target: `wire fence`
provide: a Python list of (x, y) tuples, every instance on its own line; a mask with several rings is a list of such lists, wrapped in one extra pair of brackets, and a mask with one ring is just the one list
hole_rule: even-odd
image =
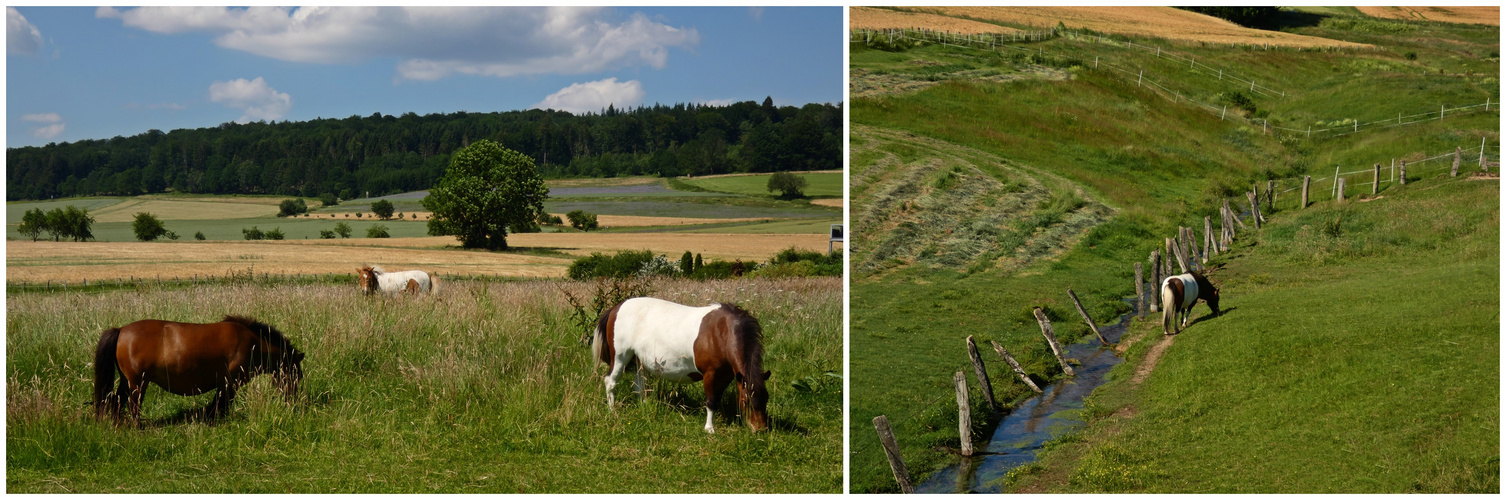
[[(870, 43), (875, 40), (905, 40), (946, 45), (960, 48), (996, 51), (1010, 49), (1038, 55), (1080, 60), (1086, 65), (1085, 56), (1047, 50), (1043, 47), (1021, 47), (1010, 43), (1031, 42), (1061, 38), (1081, 38), (1081, 32), (1056, 30), (1004, 34), (994, 33), (964, 34), (918, 28), (885, 30), (852, 30), (852, 40)], [(1437, 112), (1429, 111), (1411, 114), (1398, 113), (1397, 119), (1386, 118), (1367, 121), (1353, 118), (1317, 119), (1305, 129), (1275, 125), (1265, 118), (1245, 117), (1236, 114), (1233, 118), (1254, 126), (1261, 126), (1263, 134), (1285, 133), (1289, 136), (1331, 138), (1356, 134), (1364, 130), (1376, 130), (1438, 120), (1466, 113), (1491, 110), (1492, 103), (1488, 96), (1485, 102), (1449, 108), (1447, 104), (1440, 104)], [(1112, 63), (1101, 56), (1095, 56), (1091, 65), (1094, 70), (1106, 69), (1134, 80), (1139, 88), (1146, 88), (1175, 104), (1188, 103), (1218, 116), (1223, 120), (1229, 120), (1228, 106), (1203, 101), (1193, 97), (1194, 93), (1174, 89), (1141, 68), (1132, 68)], [(1247, 79), (1203, 63), (1205, 69), (1219, 71), (1218, 78), (1249, 84), (1251, 92), (1270, 97), (1286, 97), (1287, 91), (1258, 85), (1252, 78)], [(1186, 61), (1193, 70), (1199, 65), (1193, 57), (1130, 41), (1124, 42), (1127, 47), (1154, 51), (1157, 57)], [(1099, 40), (1114, 40), (1098, 34)]]
[[(1369, 168), (1342, 172), (1342, 166), (1336, 166), (1334, 174), (1310, 179), (1308, 203), (1337, 199), (1338, 195), (1339, 179), (1344, 179), (1344, 186), (1346, 190), (1363, 186), (1370, 186), (1380, 182), (1372, 191), (1378, 192), (1385, 186), (1400, 184), (1404, 168), (1408, 179), (1433, 175), (1438, 171), (1447, 170), (1452, 171), (1453, 161), (1439, 161), (1459, 158), (1459, 173), (1468, 173), (1471, 168), (1477, 171), (1488, 171), (1490, 167), (1498, 167), (1500, 163), (1500, 144), (1492, 147), (1487, 144), (1471, 148), (1458, 148), (1454, 151), (1435, 155), (1418, 160), (1403, 160), (1394, 158), (1387, 162), (1373, 162)], [(1297, 208), (1302, 201), (1288, 194), (1301, 189), (1304, 177), (1274, 179), (1277, 200), (1274, 206)], [(1375, 180), (1376, 164), (1380, 165), (1380, 178)], [(1357, 175), (1362, 182), (1348, 182)]]

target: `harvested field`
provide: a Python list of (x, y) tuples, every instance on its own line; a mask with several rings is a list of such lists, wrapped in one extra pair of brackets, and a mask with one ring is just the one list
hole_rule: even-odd
[(1466, 24), (1478, 24), (1500, 26), (1500, 17), (1499, 6), (1459, 6), (1409, 7), (1365, 6), (1367, 7), (1355, 7), (1361, 12), (1372, 17), (1394, 19), (1418, 20)]
[[(573, 258), (461, 250), (453, 237), (388, 238), (374, 244), (373, 239), (305, 240), (226, 242), (220, 241), (157, 243), (125, 242), (94, 242), (90, 243), (9, 241), (6, 246), (7, 281), (69, 280), (164, 276), (217, 275), (254, 268), (256, 272), (302, 274), (351, 272), (356, 264), (375, 263), (393, 270), (416, 268), (447, 273), (527, 277), (561, 277)], [(825, 252), (827, 234), (760, 234), (652, 233), (638, 234), (598, 233), (532, 233), (510, 235), (507, 242), (515, 247), (553, 250), (580, 257), (595, 252), (644, 249), (676, 257), (688, 250), (710, 259), (763, 261), (789, 246)]]
[(850, 7), (849, 12), (851, 29), (893, 29), (922, 27), (965, 34), (990, 33), (1007, 33), (1019, 31), (1014, 29), (993, 24), (926, 13), (914, 12), (902, 12), (886, 9), (867, 7)]
[(375, 263), (392, 270), (416, 268), (447, 273), (534, 277), (563, 276), (570, 259), (516, 254), (419, 248), (375, 247), (367, 245), (330, 244), (289, 240), (281, 242), (221, 242), (145, 243), (135, 242), (101, 243), (7, 242), (7, 281), (24, 281), (106, 279), (129, 277), (164, 277), (202, 275), (225, 275), (231, 271), (244, 272), (249, 268), (259, 272), (302, 274), (331, 273), (350, 273), (358, 264)]
[(90, 212), (98, 222), (132, 222), (136, 213), (148, 212), (163, 220), (198, 220), (273, 217), (278, 213), (277, 202), (268, 203), (265, 199), (247, 198), (221, 198), (198, 200), (176, 200), (141, 198), (131, 198), (119, 203)]
[(978, 69), (939, 74), (930, 79), (913, 74), (894, 72), (877, 72), (862, 68), (854, 68), (850, 70), (850, 89), (852, 96), (868, 98), (917, 92), (949, 80), (989, 81), (997, 83), (1029, 79), (1062, 80), (1069, 78), (1070, 74), (1062, 70), (1039, 66), (1030, 66), (1027, 71), (1016, 73), (1001, 73), (995, 69)]
[(828, 199), (819, 199), (811, 200), (811, 204), (815, 205), (842, 208), (844, 205), (844, 200), (841, 198), (830, 198)]
[(913, 12), (935, 14), (950, 18), (971, 18), (1044, 28), (1065, 24), (1069, 28), (1083, 28), (1138, 37), (1148, 37), (1190, 42), (1205, 42), (1225, 44), (1266, 44), (1289, 47), (1316, 47), (1329, 46), (1359, 48), (1369, 45), (1295, 34), (1246, 28), (1222, 19), (1168, 7), (912, 7), (904, 9)]

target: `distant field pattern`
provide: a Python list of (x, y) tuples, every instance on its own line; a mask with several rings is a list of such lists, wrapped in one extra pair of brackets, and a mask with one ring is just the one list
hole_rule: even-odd
[(1023, 26), (1034, 26), (1043, 29), (1063, 24), (1068, 28), (1081, 28), (1140, 37), (1149, 37), (1190, 42), (1206, 42), (1226, 44), (1264, 44), (1289, 47), (1370, 47), (1365, 44), (1280, 32), (1245, 28), (1223, 19), (1168, 7), (907, 7), (907, 11), (936, 14), (950, 18), (964, 18), (998, 22)]
[(1500, 26), (1500, 11), (1499, 6), (1439, 6), (1419, 7), (1363, 6), (1356, 8), (1363, 13), (1374, 17), (1395, 19), (1416, 20), (1468, 24), (1480, 24), (1496, 26)]

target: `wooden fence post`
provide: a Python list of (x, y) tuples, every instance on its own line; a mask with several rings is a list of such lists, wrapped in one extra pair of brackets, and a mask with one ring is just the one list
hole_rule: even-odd
[(994, 341), (990, 341), (996, 351), (1005, 361), (1017, 375), (1021, 381), (1037, 393), (1044, 392), (1030, 379), (1028, 375), (1019, 364), (1001, 345)]
[(894, 435), (886, 416), (881, 415), (874, 418), (873, 422), (896, 480), (902, 493), (909, 494), (914, 493), (914, 488), (910, 481), (909, 473), (898, 451)]
[(1206, 264), (1209, 258), (1210, 254), (1216, 255), (1217, 251), (1212, 229), (1211, 216), (1205, 216), (1204, 223), (1204, 227), (1203, 240), (1205, 249), (1202, 262)]
[[(1067, 291), (1076, 308), (1087, 324), (1103, 345), (1111, 345), (1103, 336), (1101, 332), (1089, 315), (1084, 309), (1074, 291), (1069, 288)], [(1137, 286), (1140, 275), (1140, 265), (1137, 261), (1136, 265), (1136, 270)]]
[(1064, 372), (1068, 376), (1074, 376), (1075, 374), (1071, 367), (1064, 357), (1063, 350), (1055, 337), (1050, 323), (1044, 314), (1042, 308), (1036, 307), (1033, 311), (1036, 318), (1041, 328), (1042, 332), (1054, 354), (1062, 367)]
[(980, 356), (973, 336), (969, 335), (966, 340), (968, 354), (972, 362), (979, 385), (981, 391), (992, 415), (996, 415), (999, 409), (999, 407), (995, 399), (989, 378), (983, 361)]
[(1310, 175), (1305, 175), (1303, 181), (1301, 192), (1301, 202), (1299, 208), (1304, 209), (1308, 206), (1309, 198), (1309, 189), (1311, 181)]
[(954, 377), (959, 416), (959, 430), (961, 454), (965, 456), (971, 456), (973, 451), (971, 439), (971, 421), (968, 392), (964, 373), (958, 370)]
[(1246, 193), (1249, 203), (1250, 203), (1252, 219), (1257, 230), (1261, 228), (1261, 221), (1258, 212), (1258, 207), (1255, 199), (1255, 195), (1252, 191), (1251, 193)]
[(1451, 171), (1450, 177), (1456, 177), (1458, 173), (1458, 169), (1460, 164), (1462, 151), (1461, 147), (1456, 146), (1456, 150), (1453, 161)]
[(1154, 313), (1159, 312), (1159, 289), (1158, 284), (1160, 280), (1161, 257), (1158, 251), (1153, 250), (1150, 257), (1151, 266), (1150, 267), (1151, 276), (1149, 293), (1150, 295), (1150, 312)]
[(1136, 261), (1134, 265), (1135, 273), (1135, 290), (1137, 295), (1136, 302), (1136, 316), (1140, 317), (1144, 317), (1146, 312), (1145, 308), (1146, 304), (1143, 276), (1142, 264)]
[(1399, 179), (1400, 185), (1405, 186), (1406, 184), (1406, 160), (1400, 160), (1400, 175)]
[(1276, 192), (1274, 180), (1268, 180), (1267, 191), (1267, 212), (1275, 212), (1275, 206), (1274, 208)]
[(1345, 201), (1345, 193), (1346, 179), (1342, 178), (1339, 178), (1336, 187), (1336, 197), (1337, 201), (1341, 203)]
[(1180, 271), (1179, 275), (1189, 272), (1185, 259), (1185, 258), (1179, 245), (1173, 243), (1171, 238), (1167, 238), (1167, 246), (1174, 257)]
[(1378, 187), (1379, 183), (1381, 166), (1379, 163), (1375, 163), (1373, 173), (1372, 196), (1378, 195)]

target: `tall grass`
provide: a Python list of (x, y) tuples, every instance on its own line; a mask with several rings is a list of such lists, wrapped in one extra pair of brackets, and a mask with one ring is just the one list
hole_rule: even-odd
[[(569, 282), (450, 283), (434, 298), (367, 298), (350, 288), (325, 285), (226, 285), (133, 292), (23, 294), (7, 297), (7, 488), (13, 492), (833, 492), (841, 491), (841, 381), (790, 388), (792, 383), (840, 369), (842, 296), (839, 279), (655, 281), (656, 296), (691, 304), (734, 300), (755, 314), (764, 326), (774, 432), (754, 434), (726, 411), (735, 401), (727, 395), (715, 436), (704, 433), (703, 397), (699, 385), (656, 384), (646, 402), (621, 389), (616, 410), (606, 408), (601, 375), (570, 316), (563, 290), (589, 295), (589, 284)], [(307, 354), (302, 396), (290, 405), (261, 378), (240, 393), (230, 416), (213, 424), (181, 420), (213, 396), (179, 397), (152, 387), (146, 397), (144, 430), (117, 428), (94, 420), (89, 405), (93, 348), (101, 330), (146, 317), (208, 323), (227, 313), (252, 316), (280, 328)]]

